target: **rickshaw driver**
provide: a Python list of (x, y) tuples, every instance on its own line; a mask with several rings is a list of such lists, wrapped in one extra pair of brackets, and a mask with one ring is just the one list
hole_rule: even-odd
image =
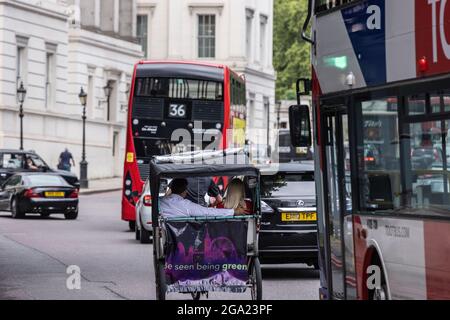
[(245, 215), (245, 210), (239, 208), (235, 210), (231, 209), (224, 209), (208, 208), (192, 202), (186, 198), (187, 194), (188, 181), (185, 179), (178, 179), (171, 180), (170, 189), (171, 193), (162, 198), (159, 205), (161, 213), (164, 218), (202, 217), (210, 216), (223, 217), (229, 217)]

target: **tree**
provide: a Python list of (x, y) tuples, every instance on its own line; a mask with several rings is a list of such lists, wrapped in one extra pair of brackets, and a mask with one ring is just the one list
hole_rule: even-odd
[(306, 17), (308, 5), (308, 0), (275, 0), (274, 17), (274, 67), (277, 72), (276, 94), (277, 100), (287, 99), (291, 100), (296, 98), (295, 91), (295, 84), (297, 79), (301, 77), (311, 78), (310, 45), (301, 38), (302, 27)]

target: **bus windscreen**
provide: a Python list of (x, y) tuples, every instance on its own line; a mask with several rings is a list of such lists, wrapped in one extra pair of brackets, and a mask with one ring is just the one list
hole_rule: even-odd
[(223, 101), (223, 83), (211, 81), (195, 80), (175, 78), (137, 78), (136, 83), (135, 96), (140, 97), (168, 98), (175, 99), (207, 100), (219, 101)]

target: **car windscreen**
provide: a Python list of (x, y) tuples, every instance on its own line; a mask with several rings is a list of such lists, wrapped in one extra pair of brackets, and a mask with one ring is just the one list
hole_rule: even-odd
[(20, 153), (21, 154), (9, 153), (2, 153), (0, 157), (0, 168), (3, 169), (21, 169), (23, 168), (24, 158), (23, 160), (24, 155)]
[(30, 185), (35, 186), (50, 186), (54, 187), (59, 186), (65, 186), (67, 185), (64, 179), (59, 176), (49, 175), (31, 175), (26, 177), (27, 180)]
[(293, 173), (279, 173), (275, 175), (261, 175), (261, 193), (262, 197), (274, 197), (307, 196), (315, 196), (315, 189), (314, 172)]

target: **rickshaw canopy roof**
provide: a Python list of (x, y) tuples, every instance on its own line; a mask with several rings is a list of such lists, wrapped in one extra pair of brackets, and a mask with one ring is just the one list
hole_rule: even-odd
[(151, 161), (150, 170), (150, 179), (167, 178), (207, 177), (230, 176), (238, 176), (259, 177), (259, 169), (252, 165), (246, 155), (234, 149), (233, 150), (210, 152), (204, 152), (190, 153), (181, 155), (156, 157)]
[(177, 178), (200, 177), (236, 176), (241, 176), (258, 177), (259, 173), (258, 169), (252, 166), (248, 165), (210, 164), (158, 164), (152, 161), (150, 170), (151, 174), (151, 179), (156, 178)]

